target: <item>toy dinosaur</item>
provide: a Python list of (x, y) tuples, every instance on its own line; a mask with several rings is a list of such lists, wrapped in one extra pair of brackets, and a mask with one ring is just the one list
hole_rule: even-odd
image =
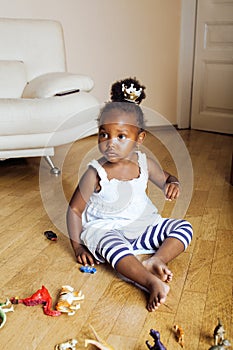
[(5, 302), (6, 303), (0, 303), (0, 318), (1, 322), (0, 324), (0, 328), (2, 328), (6, 322), (6, 313), (9, 312), (13, 312), (14, 310), (14, 308), (9, 299), (7, 298)]
[(43, 310), (46, 315), (51, 316), (60, 316), (62, 312), (55, 310), (51, 310), (52, 304), (52, 299), (47, 289), (43, 286), (41, 286), (43, 287), (29, 297), (24, 299), (19, 299), (18, 297), (14, 297), (9, 300), (14, 304), (18, 304), (22, 303), (26, 305), (27, 306), (33, 306), (41, 304), (43, 305)]
[(147, 344), (148, 349), (153, 350), (166, 350), (165, 346), (164, 346), (160, 340), (160, 333), (157, 331), (153, 329), (151, 329), (149, 334), (151, 335), (154, 340), (154, 346), (150, 345), (148, 339), (146, 342), (146, 346)]
[(90, 327), (92, 330), (97, 340), (89, 339), (85, 339), (85, 347), (89, 346), (87, 345), (90, 344), (95, 345), (98, 349), (103, 350), (114, 350), (114, 348), (108, 344), (103, 340), (101, 339), (93, 327), (90, 324)]
[(69, 315), (74, 315), (76, 310), (80, 308), (80, 304), (79, 303), (75, 305), (73, 303), (76, 301), (80, 301), (84, 299), (84, 296), (81, 291), (78, 292), (73, 290), (75, 289), (68, 285), (64, 285), (66, 286), (62, 286), (62, 288), (60, 291), (58, 300), (55, 307), (57, 311), (59, 311), (62, 313), (66, 313)]

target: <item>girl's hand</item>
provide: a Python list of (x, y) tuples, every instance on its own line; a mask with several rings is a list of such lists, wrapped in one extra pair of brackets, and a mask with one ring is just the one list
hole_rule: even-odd
[(165, 193), (166, 199), (170, 201), (174, 200), (178, 198), (180, 194), (180, 190), (179, 185), (178, 183), (167, 183), (165, 186)]
[(85, 246), (80, 244), (75, 250), (75, 254), (77, 262), (85, 266), (89, 265), (94, 266), (95, 263), (99, 264), (97, 263), (100, 263), (96, 261), (93, 256)]

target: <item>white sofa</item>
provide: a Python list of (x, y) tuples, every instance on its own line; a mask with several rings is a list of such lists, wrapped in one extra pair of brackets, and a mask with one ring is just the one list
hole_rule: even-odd
[(99, 104), (97, 100), (90, 92), (94, 86), (91, 78), (85, 75), (68, 73), (66, 67), (65, 49), (62, 26), (58, 21), (47, 20), (0, 18), (0, 41), (1, 45), (0, 56), (0, 159), (20, 157), (45, 156), (51, 167), (51, 171), (55, 173), (60, 172), (53, 164), (50, 156), (54, 155), (54, 147), (69, 143), (97, 132), (96, 120), (99, 110)]

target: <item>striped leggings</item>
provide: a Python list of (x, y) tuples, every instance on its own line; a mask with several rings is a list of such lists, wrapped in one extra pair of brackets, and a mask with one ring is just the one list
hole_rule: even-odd
[(175, 238), (181, 241), (186, 249), (190, 243), (192, 238), (193, 232), (191, 224), (187, 221), (183, 220), (162, 218), (156, 226), (148, 226), (145, 232), (136, 239), (132, 240), (125, 238), (122, 231), (118, 230), (112, 230), (106, 233), (100, 241), (96, 250), (96, 253), (115, 268), (119, 261), (126, 256), (130, 255), (149, 254), (153, 253), (159, 249), (165, 239), (170, 238)]

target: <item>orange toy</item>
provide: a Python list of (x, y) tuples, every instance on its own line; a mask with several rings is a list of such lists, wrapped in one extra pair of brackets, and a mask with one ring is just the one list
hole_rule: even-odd
[(183, 349), (184, 345), (184, 333), (183, 329), (179, 326), (178, 325), (174, 325), (174, 328), (176, 332), (176, 337), (178, 342), (181, 346)]

